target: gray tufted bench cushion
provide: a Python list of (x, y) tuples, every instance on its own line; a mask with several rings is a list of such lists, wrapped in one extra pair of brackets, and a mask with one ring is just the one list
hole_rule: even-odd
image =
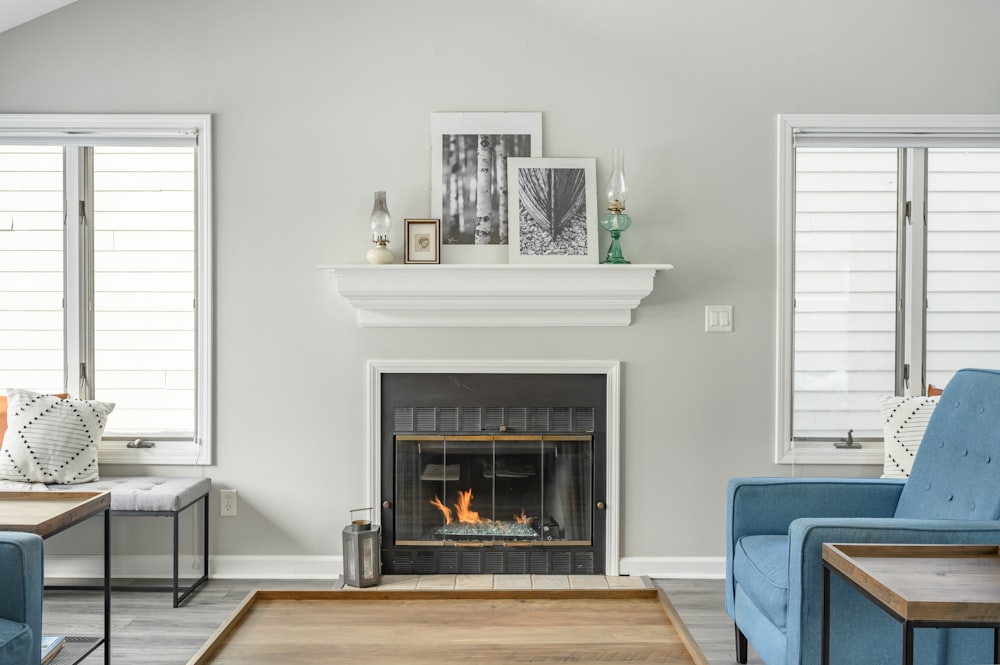
[[(125, 476), (120, 477), (106, 476), (95, 482), (70, 485), (47, 485), (42, 487), (54, 492), (69, 491), (76, 492), (111, 491), (110, 514), (120, 516), (164, 516), (172, 518), (172, 578), (170, 586), (135, 584), (111, 587), (116, 590), (140, 591), (147, 590), (172, 591), (174, 608), (208, 579), (209, 563), (209, 493), (211, 489), (211, 479), (194, 477)], [(180, 513), (199, 501), (203, 501), (202, 527), (203, 569), (201, 575), (185, 588), (179, 582), (178, 522)], [(78, 586), (74, 588), (96, 588)]]
[(175, 512), (181, 510), (208, 493), (211, 488), (211, 478), (190, 478), (143, 476), (133, 477), (105, 477), (95, 482), (71, 485), (48, 485), (51, 491), (111, 491), (111, 511), (150, 512)]

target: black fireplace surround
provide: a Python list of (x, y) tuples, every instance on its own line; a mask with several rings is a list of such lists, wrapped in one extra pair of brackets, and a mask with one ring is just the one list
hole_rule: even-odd
[(605, 572), (606, 410), (606, 376), (602, 374), (540, 374), (388, 373), (381, 376), (381, 489), (382, 561), (384, 574), (601, 574)]

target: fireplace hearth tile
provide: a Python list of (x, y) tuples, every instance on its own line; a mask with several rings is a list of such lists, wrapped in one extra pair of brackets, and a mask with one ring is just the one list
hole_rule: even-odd
[(488, 590), (494, 588), (494, 576), (488, 575), (459, 574), (455, 576), (455, 584), (454, 588), (457, 590)]
[(456, 586), (456, 575), (442, 574), (444, 575), (428, 575), (420, 576), (415, 587), (419, 590), (453, 590)]
[(654, 586), (643, 576), (607, 576), (606, 580), (610, 588), (644, 588)]
[(365, 587), (370, 589), (391, 590), (395, 591), (410, 590), (416, 590), (420, 576), (416, 575), (387, 575), (382, 577), (380, 584), (376, 587)]
[(568, 577), (570, 589), (609, 589), (608, 578), (603, 575), (571, 575)]
[(556, 589), (569, 589), (571, 586), (567, 575), (544, 575), (536, 574), (532, 576), (532, 588), (549, 590)]
[(494, 588), (506, 590), (528, 590), (532, 589), (532, 575), (497, 575), (493, 576)]

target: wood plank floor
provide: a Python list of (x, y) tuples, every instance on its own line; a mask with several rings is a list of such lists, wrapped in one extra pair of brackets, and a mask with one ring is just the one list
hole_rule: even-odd
[[(330, 580), (213, 580), (206, 583), (179, 608), (172, 609), (169, 594), (145, 592), (114, 592), (112, 599), (112, 662), (116, 665), (185, 665), (188, 661), (253, 588), (328, 589), (333, 586)], [(734, 662), (733, 625), (724, 611), (723, 580), (653, 580), (654, 584), (664, 589), (707, 658), (712, 665), (730, 665)], [(96, 634), (101, 632), (102, 597), (99, 592), (64, 591), (47, 591), (45, 595), (44, 616), (46, 633)], [(103, 664), (103, 647), (99, 647), (84, 661), (85, 665)], [(751, 648), (749, 664), (763, 665)]]

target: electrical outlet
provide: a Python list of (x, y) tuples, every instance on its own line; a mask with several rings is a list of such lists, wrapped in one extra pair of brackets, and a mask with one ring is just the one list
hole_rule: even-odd
[(224, 489), (220, 491), (220, 516), (225, 517), (233, 517), (237, 516), (237, 490), (233, 489)]

